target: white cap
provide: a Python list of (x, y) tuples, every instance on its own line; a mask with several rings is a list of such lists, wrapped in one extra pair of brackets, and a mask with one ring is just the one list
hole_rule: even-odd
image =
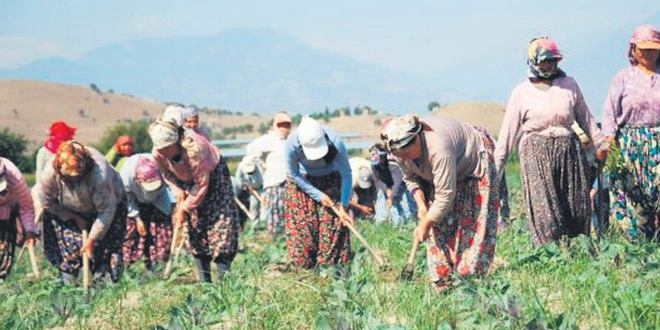
[(305, 115), (302, 119), (298, 128), (298, 139), (305, 156), (308, 160), (316, 160), (325, 156), (328, 151), (328, 146), (325, 137), (325, 133), (319, 122)]
[(358, 174), (358, 183), (359, 187), (363, 189), (367, 189), (371, 188), (372, 184), (371, 179), (371, 170), (367, 167), (360, 167)]

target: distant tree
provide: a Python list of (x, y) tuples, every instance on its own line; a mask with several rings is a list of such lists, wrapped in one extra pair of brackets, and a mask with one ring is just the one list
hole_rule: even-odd
[(293, 125), (298, 126), (300, 124), (302, 117), (302, 115), (300, 114), (296, 114), (291, 118), (292, 122)]
[(336, 109), (332, 112), (331, 116), (332, 114), (332, 117), (337, 117), (341, 116), (341, 112), (340, 109)]
[(11, 132), (6, 126), (0, 132), (0, 156), (4, 157), (12, 161), (24, 173), (34, 172), (35, 167), (35, 160), (25, 155), (28, 143), (27, 138), (23, 135)]
[(86, 116), (85, 110), (81, 108), (78, 112), (80, 117), (85, 118)]
[(145, 120), (140, 120), (136, 121), (130, 121), (127, 123), (119, 123), (105, 130), (101, 139), (96, 144), (91, 144), (102, 153), (106, 153), (114, 144), (117, 138), (122, 135), (129, 135), (133, 138), (134, 144), (134, 152), (137, 153), (150, 152), (152, 147), (152, 143), (147, 131), (149, 122)]
[(101, 91), (96, 84), (92, 83), (89, 84), (91, 90), (100, 95), (103, 93)]
[(349, 107), (345, 107), (341, 108), (341, 110), (345, 117), (346, 116), (351, 116), (351, 112)]
[(363, 109), (361, 107), (357, 106), (354, 109), (353, 114), (356, 116), (362, 115), (363, 111)]
[(442, 107), (440, 105), (437, 101), (433, 101), (429, 103), (428, 107), (428, 111), (431, 112)]

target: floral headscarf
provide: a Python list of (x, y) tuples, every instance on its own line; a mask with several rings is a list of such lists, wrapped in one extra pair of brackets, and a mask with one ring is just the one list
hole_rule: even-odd
[(422, 125), (420, 124), (417, 115), (410, 114), (391, 119), (384, 127), (381, 132), (381, 138), (387, 149), (391, 152), (394, 150), (402, 148), (412, 141), (415, 136), (421, 131)]
[(550, 71), (544, 71), (538, 66), (542, 61), (555, 60), (558, 62), (562, 60), (563, 56), (559, 48), (555, 42), (547, 37), (539, 37), (532, 40), (529, 45), (527, 54), (528, 76), (531, 79), (553, 79), (567, 75), (562, 70), (557, 67)]
[(77, 141), (66, 141), (61, 143), (57, 150), (56, 154), (53, 160), (53, 165), (55, 172), (67, 177), (78, 177), (88, 172), (93, 167), (93, 161), (90, 155), (82, 144)]

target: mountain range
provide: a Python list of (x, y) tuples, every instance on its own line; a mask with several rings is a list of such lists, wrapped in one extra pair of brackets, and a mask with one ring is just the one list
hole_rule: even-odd
[[(440, 72), (417, 74), (402, 72), (359, 61), (343, 55), (317, 49), (289, 35), (267, 29), (234, 29), (213, 36), (131, 40), (107, 45), (92, 51), (77, 59), (44, 58), (14, 70), (0, 71), (0, 79), (28, 79), (86, 86), (94, 84), (102, 90), (108, 90), (163, 102), (171, 101), (251, 113), (270, 113), (282, 109), (297, 113), (366, 105), (385, 113), (424, 112), (431, 101), (447, 104), (462, 101), (490, 101), (504, 103), (514, 85), (525, 77), (524, 58), (507, 58), (495, 56), (480, 63), (460, 63)], [(615, 72), (626, 65), (625, 54), (626, 43), (630, 31), (616, 31), (609, 35), (599, 35), (588, 44), (595, 46), (582, 50), (581, 54), (565, 54), (564, 68), (577, 79), (593, 112), (599, 113), (610, 80)], [(649, 21), (658, 25), (660, 13), (656, 13)]]

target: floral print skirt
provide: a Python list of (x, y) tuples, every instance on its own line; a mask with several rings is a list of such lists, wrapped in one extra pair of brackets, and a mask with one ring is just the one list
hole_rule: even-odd
[[(347, 228), (338, 224), (339, 218), (332, 210), (323, 206), (300, 189), (292, 180), (287, 180), (285, 185), (284, 204), (284, 216), (286, 235), (286, 244), (289, 258), (295, 266), (306, 268), (311, 268), (317, 265), (332, 265), (348, 263), (350, 252), (350, 236)], [(333, 200), (338, 200), (340, 196), (341, 177), (338, 172), (323, 176), (308, 176), (307, 178), (312, 185), (327, 195)]]
[(17, 245), (18, 233), (20, 230), (17, 226), (22, 227), (18, 218), (18, 208), (13, 208), (9, 213), (9, 219), (0, 219), (0, 279), (6, 278), (9, 274), (14, 263), (15, 251)]
[(658, 229), (657, 218), (660, 213), (660, 174), (658, 170), (660, 163), (660, 127), (624, 127), (618, 131), (617, 140), (623, 162), (623, 169), (618, 173), (609, 173), (610, 183), (610, 204), (611, 210), (610, 217), (613, 223), (617, 223), (624, 232), (628, 238), (636, 238), (641, 236), (652, 237)]
[(266, 202), (260, 214), (265, 220), (268, 232), (275, 236), (284, 233), (284, 201), (285, 185), (283, 182), (282, 184), (265, 188), (264, 195)]
[(138, 208), (140, 211), (140, 217), (144, 224), (146, 231), (145, 237), (140, 236), (137, 230), (135, 218), (127, 218), (126, 223), (126, 229), (123, 244), (123, 259), (126, 266), (137, 261), (143, 256), (148, 269), (154, 264), (161, 261), (167, 261), (169, 254), (172, 237), (172, 220), (170, 215), (165, 214), (152, 204), (138, 203)]
[(209, 184), (205, 199), (196, 209), (197, 217), (196, 222), (190, 215), (186, 215), (186, 227), (189, 248), (192, 255), (197, 258), (211, 258), (216, 262), (220, 262), (230, 265), (237, 252), (240, 225), (238, 219), (238, 210), (234, 200), (234, 193), (228, 168), (222, 156), (219, 164), (210, 174)]
[[(494, 142), (485, 130), (478, 130), (482, 138), (485, 151), (482, 156), (488, 158), (484, 163), (487, 167), (482, 178), (468, 179), (458, 183), (456, 196), (451, 210), (448, 215), (433, 227), (431, 238), (435, 243), (427, 247), (427, 264), (431, 281), (440, 287), (444, 286), (452, 273), (462, 276), (470, 274), (481, 274), (487, 270), (493, 260), (496, 246), (497, 224), (499, 212), (499, 187), (496, 181), (496, 169), (493, 155), (494, 149)], [(427, 184), (422, 187), (426, 196), (433, 196), (431, 184)], [(427, 201), (429, 205), (433, 203), (432, 199)]]
[[(82, 267), (82, 258), (80, 253), (82, 246), (82, 232), (78, 227), (75, 222), (61, 219), (44, 209), (43, 218), (44, 223), (43, 227), (44, 250), (47, 260), (61, 272), (76, 275)], [(127, 209), (125, 198), (117, 206), (113, 221), (102, 240), (95, 243), (94, 254), (90, 261), (91, 272), (97, 276), (109, 272), (112, 280), (117, 283), (123, 270), (122, 242), (125, 230), (125, 224)], [(88, 231), (96, 218), (95, 213), (82, 215), (88, 222)]]
[(528, 221), (528, 227), (531, 233), (532, 244), (537, 247), (558, 240), (564, 236), (575, 237), (581, 234), (588, 234), (591, 216), (591, 207), (589, 195), (589, 190), (591, 186), (588, 181), (587, 164), (577, 137), (573, 135), (556, 137), (533, 134), (525, 138), (520, 145), (520, 161), (523, 190)]

